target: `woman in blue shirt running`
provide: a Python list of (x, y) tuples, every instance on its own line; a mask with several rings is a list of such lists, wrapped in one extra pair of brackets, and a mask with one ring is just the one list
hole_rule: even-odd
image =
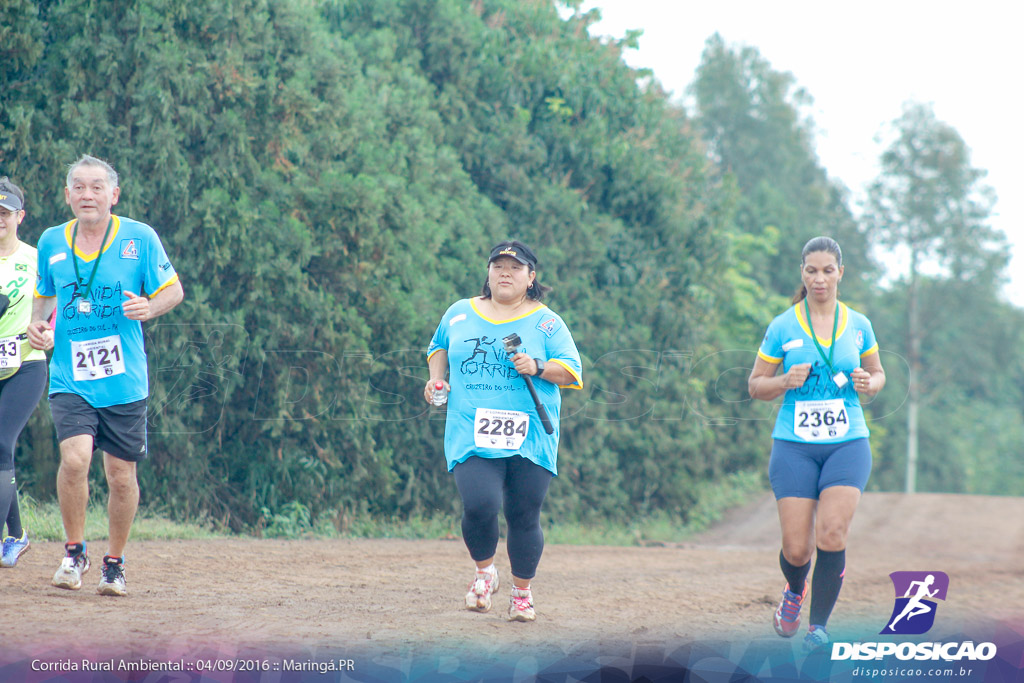
[(782, 532), (780, 564), (787, 583), (773, 621), (777, 634), (791, 638), (800, 628), (800, 609), (807, 592), (806, 580), (815, 546), (817, 559), (811, 585), (810, 627), (803, 644), (808, 651), (830, 642), (825, 627), (838, 597), (845, 570), (845, 550), (850, 524), (871, 470), (872, 457), (860, 398), (874, 396), (886, 382), (870, 320), (838, 301), (838, 286), (844, 271), (840, 246), (829, 237), (816, 237), (803, 247), (801, 269), (802, 287), (793, 300), (793, 306), (771, 321), (747, 383), (752, 398), (771, 401), (783, 395), (774, 430), (769, 476), (777, 503)]
[[(580, 356), (565, 322), (540, 301), (547, 290), (537, 279), (535, 254), (519, 241), (505, 241), (491, 249), (482, 295), (454, 303), (443, 316), (428, 349), (429, 380), (424, 387), (424, 399), (429, 402), (438, 382), (449, 390), (444, 445), (448, 469), (453, 473), (463, 505), (462, 533), (477, 570), (465, 596), (466, 609), (487, 612), (499, 581), (494, 559), (499, 536), (498, 512), (502, 507), (508, 525), (507, 546), (513, 582), (508, 617), (514, 621), (533, 621), (536, 616), (530, 587), (543, 549), (540, 510), (551, 480), (556, 474), (559, 431), (560, 388), (583, 388)], [(549, 417), (549, 425), (543, 425), (524, 378), (531, 377), (539, 401)], [(514, 355), (506, 351), (503, 340), (515, 334), (519, 337)]]

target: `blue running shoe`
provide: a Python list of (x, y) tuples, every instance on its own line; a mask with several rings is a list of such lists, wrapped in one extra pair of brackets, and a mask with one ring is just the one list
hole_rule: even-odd
[(0, 557), (0, 567), (11, 568), (15, 566), (19, 557), (29, 549), (30, 545), (27, 533), (24, 529), (21, 538), (16, 538), (9, 536), (3, 540), (2, 551), (2, 557)]
[(783, 592), (783, 599), (774, 615), (773, 624), (775, 631), (781, 636), (787, 638), (794, 636), (799, 629), (800, 623), (800, 612), (803, 601), (807, 593), (808, 587), (806, 582), (802, 594), (797, 594), (789, 590), (788, 583)]
[(830, 638), (824, 626), (812, 625), (809, 630), (803, 642), (803, 649), (808, 653), (820, 648), (828, 645)]

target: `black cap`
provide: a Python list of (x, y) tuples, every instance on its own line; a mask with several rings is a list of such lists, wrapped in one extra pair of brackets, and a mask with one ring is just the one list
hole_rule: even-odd
[(0, 179), (0, 207), (6, 208), (10, 211), (18, 211), (24, 208), (23, 196), (20, 190), (10, 182), (6, 176)]
[(510, 242), (503, 242), (497, 245), (492, 249), (488, 261), (488, 265), (499, 258), (505, 256), (512, 258), (522, 264), (529, 266), (531, 270), (536, 270), (537, 258), (527, 246), (519, 242), (514, 241)]

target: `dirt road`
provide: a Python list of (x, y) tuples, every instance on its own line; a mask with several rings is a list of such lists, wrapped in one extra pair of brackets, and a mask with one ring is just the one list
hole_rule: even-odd
[[(777, 565), (778, 527), (773, 501), (768, 495), (733, 513), (717, 527), (690, 543), (647, 547), (547, 546), (534, 587), (539, 620), (530, 625), (504, 621), (505, 587), (490, 614), (469, 613), (460, 606), (472, 570), (462, 541), (378, 540), (310, 541), (241, 540), (132, 543), (127, 568), (130, 596), (118, 599), (96, 595), (99, 570), (95, 563), (80, 592), (58, 590), (48, 584), (63, 552), (58, 543), (36, 543), (14, 570), (0, 570), (2, 610), (0, 674), (24, 671), (30, 662), (227, 660), (236, 658), (299, 657), (303, 660), (353, 660), (362, 680), (413, 679), (469, 671), (473, 662), (502, 659), (525, 671), (569, 658), (598, 660), (690, 643), (786, 643), (773, 634), (769, 623), (783, 583)], [(939, 570), (950, 575), (950, 591), (936, 622), (945, 633), (987, 633), (996, 626), (1024, 635), (1024, 499), (936, 495), (866, 494), (850, 538), (845, 585), (829, 626), (833, 639), (880, 631), (892, 608), (894, 594), (888, 573), (899, 570)], [(104, 680), (72, 672), (36, 672), (24, 680)], [(208, 680), (287, 680), (268, 673), (245, 675), (207, 673)], [(503, 577), (510, 576), (501, 547), (498, 565)], [(97, 562), (104, 544), (92, 547)]]

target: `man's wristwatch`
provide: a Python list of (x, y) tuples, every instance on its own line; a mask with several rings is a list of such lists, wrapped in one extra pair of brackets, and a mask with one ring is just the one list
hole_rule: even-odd
[(545, 362), (539, 358), (533, 358), (537, 366), (537, 371), (534, 376), (539, 376), (543, 373), (545, 366)]

